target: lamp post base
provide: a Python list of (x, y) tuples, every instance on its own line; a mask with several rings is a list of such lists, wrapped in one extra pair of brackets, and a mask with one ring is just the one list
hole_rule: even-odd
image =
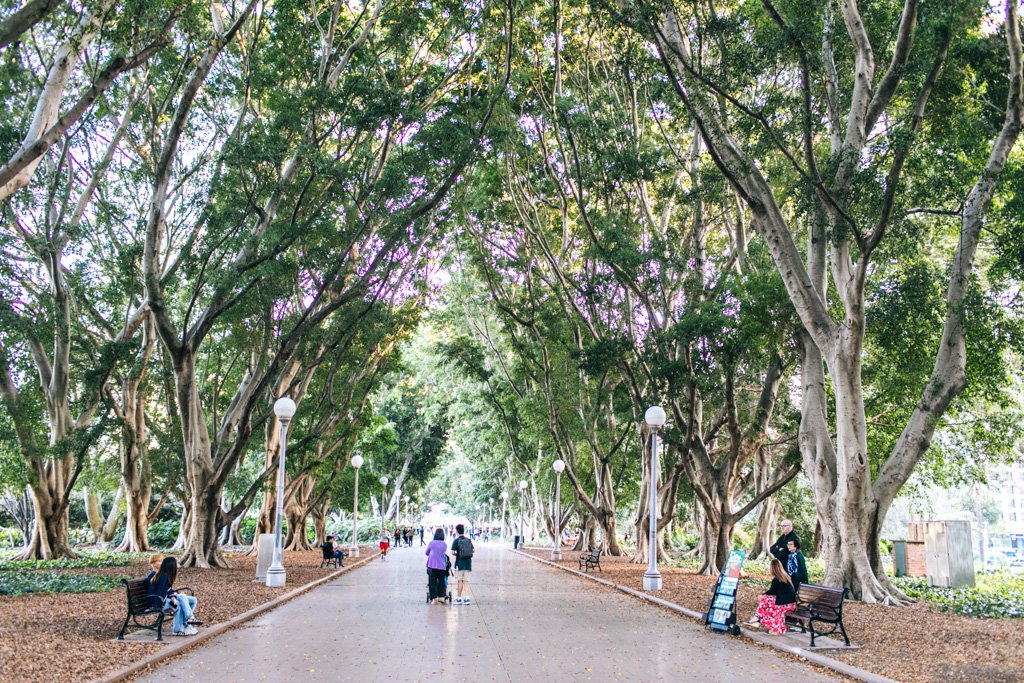
[(643, 577), (643, 590), (648, 591), (657, 591), (662, 589), (662, 578), (660, 573), (654, 573), (646, 572)]
[(360, 552), (359, 547), (355, 545), (351, 545), (349, 549), (349, 557), (360, 557)]
[(266, 582), (266, 586), (272, 588), (283, 588), (286, 584), (286, 571), (283, 566), (275, 564), (270, 567), (267, 572)]
[(550, 559), (553, 561), (558, 561), (562, 559), (562, 554), (560, 548), (552, 550)]

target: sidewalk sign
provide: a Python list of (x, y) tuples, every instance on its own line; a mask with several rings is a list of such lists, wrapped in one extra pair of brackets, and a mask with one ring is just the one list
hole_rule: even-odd
[(712, 630), (724, 632), (732, 632), (735, 636), (740, 632), (736, 623), (735, 605), (742, 565), (745, 558), (745, 551), (734, 550), (729, 555), (724, 569), (715, 585), (704, 621)]

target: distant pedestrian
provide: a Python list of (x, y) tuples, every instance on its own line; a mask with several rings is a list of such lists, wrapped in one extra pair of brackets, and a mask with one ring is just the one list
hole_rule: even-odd
[[(421, 525), (418, 530), (418, 534), (421, 547), (425, 545), (424, 538), (424, 527)], [(442, 541), (443, 539), (443, 530), (442, 532)]]
[(394, 547), (397, 548), (400, 546), (401, 540), (401, 532), (400, 528), (396, 526), (393, 536), (394, 538)]
[(386, 556), (389, 548), (391, 536), (386, 528), (382, 528), (379, 546), (382, 560), (386, 560)]
[(448, 569), (447, 548), (444, 538), (444, 532), (440, 527), (435, 530), (433, 539), (428, 545), (425, 553), (428, 559), (426, 564), (428, 572), (429, 599), (434, 604), (443, 604), (447, 595), (446, 586), (447, 573)]
[(472, 567), (472, 559), (474, 551), (472, 540), (465, 535), (465, 526), (457, 523), (455, 530), (458, 535), (453, 542), (452, 549), (456, 557), (455, 566), (457, 585), (457, 596), (455, 600), (455, 605), (468, 604), (472, 603), (470, 596), (463, 597), (464, 590), (468, 589)]

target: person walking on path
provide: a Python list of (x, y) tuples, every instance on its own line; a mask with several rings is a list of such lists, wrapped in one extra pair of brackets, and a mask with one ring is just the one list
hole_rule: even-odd
[(198, 633), (197, 629), (189, 624), (196, 606), (196, 597), (176, 592), (173, 587), (176, 577), (178, 567), (176, 557), (167, 557), (162, 560), (159, 569), (151, 579), (147, 587), (147, 598), (150, 609), (159, 610), (174, 608), (175, 614), (173, 625), (173, 634), (177, 636), (190, 636)]
[(435, 532), (432, 540), (427, 546), (425, 553), (427, 560), (426, 564), (428, 575), (429, 598), (432, 604), (444, 604), (446, 595), (446, 578), (448, 569), (447, 558), (447, 546), (444, 539), (444, 531), (439, 527)]
[(470, 596), (463, 597), (464, 590), (468, 588), (472, 566), (472, 560), (474, 549), (472, 541), (465, 534), (465, 526), (459, 523), (455, 528), (457, 535), (452, 545), (452, 550), (456, 556), (455, 565), (457, 584), (457, 596), (455, 600), (455, 605), (470, 604), (471, 600)]
[(382, 560), (386, 560), (386, 557), (388, 550), (390, 542), (390, 535), (387, 529), (383, 527), (381, 534), (379, 545)]
[(772, 545), (769, 551), (774, 558), (779, 560), (785, 568), (789, 556), (788, 543), (795, 540), (799, 546), (799, 539), (793, 529), (793, 522), (787, 519), (780, 521), (780, 528), (781, 534), (776, 543)]
[[(424, 538), (424, 527), (421, 525), (418, 530), (418, 534), (421, 547), (425, 545)], [(442, 533), (442, 541), (443, 539), (443, 530)], [(435, 534), (436, 537), (436, 531)]]
[(805, 559), (800, 549), (800, 545), (799, 540), (789, 540), (787, 544), (788, 556), (786, 566), (786, 571), (792, 582), (795, 592), (798, 592), (801, 584), (808, 582), (808, 578)]
[(755, 618), (747, 623), (751, 626), (760, 625), (766, 627), (771, 634), (782, 634), (786, 632), (785, 616), (796, 609), (796, 598), (793, 585), (781, 562), (777, 560), (772, 560), (771, 565), (772, 582), (768, 590), (760, 596)]
[(393, 533), (394, 541), (394, 547), (396, 548), (400, 547), (401, 539), (401, 529), (397, 526), (396, 526)]

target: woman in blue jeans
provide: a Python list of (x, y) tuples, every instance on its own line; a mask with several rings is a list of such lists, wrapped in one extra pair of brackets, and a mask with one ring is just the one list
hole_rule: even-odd
[(176, 592), (173, 587), (177, 572), (177, 560), (173, 557), (166, 557), (162, 561), (158, 570), (153, 576), (147, 589), (147, 595), (151, 609), (168, 609), (174, 606), (175, 614), (172, 631), (174, 635), (183, 636), (195, 635), (198, 631), (189, 624), (196, 606), (196, 597)]

